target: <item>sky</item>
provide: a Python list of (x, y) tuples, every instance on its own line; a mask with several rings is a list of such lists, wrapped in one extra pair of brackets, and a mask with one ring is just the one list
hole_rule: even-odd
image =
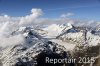
[(47, 18), (56, 18), (63, 17), (67, 17), (75, 19), (86, 19), (95, 20), (99, 20), (100, 22), (100, 0), (0, 0), (0, 15), (2, 15), (7, 14), (7, 15), (16, 17), (17, 15), (17, 17), (20, 16), (24, 16), (28, 14), (30, 14), (30, 10), (33, 8), (37, 8), (42, 9), (43, 13), (44, 13), (43, 16), (40, 17)]

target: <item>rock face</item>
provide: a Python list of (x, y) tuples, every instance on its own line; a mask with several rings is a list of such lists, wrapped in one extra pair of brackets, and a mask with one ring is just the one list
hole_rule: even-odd
[(70, 57), (68, 52), (64, 51), (65, 49), (64, 47), (53, 42), (46, 40), (45, 40), (38, 35), (38, 33), (34, 32), (34, 30), (28, 27), (20, 30), (14, 31), (12, 35), (15, 35), (20, 33), (20, 34), (24, 35), (25, 39), (25, 43), (24, 44), (20, 44), (8, 47), (6, 49), (2, 50), (3, 52), (1, 53), (0, 62), (0, 66), (46, 66), (44, 65), (49, 66), (62, 66), (65, 64), (53, 64), (49, 65), (51, 64), (47, 64), (45, 63), (45, 59), (46, 57), (55, 58), (68, 58)]

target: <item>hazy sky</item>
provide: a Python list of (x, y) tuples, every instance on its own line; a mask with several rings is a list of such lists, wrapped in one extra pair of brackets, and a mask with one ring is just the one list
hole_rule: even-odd
[(6, 14), (12, 16), (23, 16), (29, 14), (31, 9), (34, 8), (39, 8), (43, 10), (44, 14), (42, 17), (51, 18), (57, 18), (61, 16), (63, 14), (71, 13), (74, 15), (72, 16), (68, 16), (71, 18), (83, 19), (87, 19), (100, 20), (100, 0), (0, 0), (0, 13), (1, 15)]

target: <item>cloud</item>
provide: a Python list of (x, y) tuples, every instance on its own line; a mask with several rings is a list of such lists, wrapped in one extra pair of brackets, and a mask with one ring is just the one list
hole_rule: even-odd
[[(5, 36), (15, 30), (19, 28), (19, 27), (26, 26), (35, 26), (39, 25), (37, 26), (44, 25), (48, 25), (56, 23), (55, 24), (69, 23), (77, 25), (85, 25), (85, 24), (88, 25), (86, 24), (93, 26), (91, 25), (93, 25), (95, 24), (93, 23), (98, 24), (96, 21), (86, 20), (88, 21), (77, 19), (73, 19), (68, 17), (71, 16), (75, 15), (73, 14), (75, 13), (69, 13), (71, 12), (64, 14), (63, 14), (58, 18), (51, 18), (53, 19), (47, 18), (39, 18), (42, 14), (43, 16), (43, 12), (42, 9), (38, 9), (36, 8), (34, 9), (35, 8), (31, 9), (31, 13), (29, 15), (16, 17), (12, 17), (8, 15), (5, 14), (5, 15), (0, 16), (0, 28), (1, 26), (0, 31), (0, 37), (1, 35), (5, 35)], [(64, 18), (59, 18), (62, 17)], [(86, 23), (87, 21), (87, 24)]]
[(31, 13), (30, 15), (27, 15), (23, 17), (21, 17), (19, 24), (19, 25), (23, 25), (32, 24), (30, 23), (34, 22), (35, 18), (36, 19), (43, 14), (42, 10), (40, 9), (33, 9), (32, 8)]
[[(4, 14), (6, 15), (0, 16), (0, 28), (1, 26), (0, 31), (1, 32), (5, 31), (5, 33), (10, 32), (22, 26), (30, 26), (30, 25), (34, 26), (39, 25), (37, 26), (42, 25), (47, 25), (55, 23), (56, 24), (67, 23), (71, 23), (77, 25), (79, 24), (80, 25), (86, 24), (86, 21), (88, 23), (89, 22), (89, 24), (93, 23), (91, 24), (95, 23), (92, 21), (91, 23), (91, 21), (87, 21), (76, 19), (69, 18), (69, 17), (74, 15), (74, 13), (69, 13), (71, 12), (64, 14), (63, 14), (58, 18), (51, 18), (53, 19), (47, 18), (39, 18), (42, 14), (43, 16), (43, 12), (42, 9), (33, 8), (32, 7), (31, 12), (29, 15), (16, 17), (12, 17), (8, 15)], [(7, 29), (1, 28), (5, 26), (6, 24), (6, 28)], [(60, 18), (61, 17), (63, 18)]]
[(74, 13), (65, 13), (67, 14), (62, 14), (60, 17), (64, 18), (69, 17), (74, 15)]
[(4, 33), (8, 28), (7, 29), (8, 25), (9, 22), (5, 22), (7, 23), (4, 23), (2, 27), (0, 29), (0, 35), (4, 34)]
[(65, 24), (70, 23), (76, 26), (83, 26), (94, 27), (98, 25), (99, 23), (100, 25), (100, 22), (99, 21), (91, 20), (82, 20), (78, 19), (66, 18), (51, 18), (53, 19), (45, 18), (39, 18), (41, 19), (37, 19), (35, 20), (36, 24), (34, 25), (42, 26), (54, 24)]
[(34, 24), (36, 19), (39, 19), (37, 18), (43, 14), (42, 9), (35, 9), (37, 8), (33, 9), (35, 8), (31, 9), (31, 14), (21, 17), (22, 16), (18, 17), (12, 17), (5, 14), (5, 15), (0, 16), (0, 28), (1, 26), (0, 31), (0, 35), (4, 35), (6, 33), (7, 34), (17, 29), (18, 27), (25, 26), (33, 25)]
[(39, 18), (41, 19), (37, 19), (35, 22), (38, 24), (36, 25), (45, 25), (58, 24), (62, 24), (69, 23), (73, 24), (78, 21), (73, 19), (67, 18), (56, 18), (52, 19), (46, 18)]
[(6, 37), (0, 37), (0, 47), (4, 48), (5, 47), (12, 46), (20, 44), (23, 44), (25, 41), (24, 37), (21, 35), (14, 35), (16, 36)]
[(24, 42), (24, 37), (21, 35), (16, 35), (12, 36), (10, 35), (12, 31), (14, 31), (20, 27), (24, 26), (33, 25), (36, 19), (39, 19), (37, 18), (43, 14), (43, 13), (41, 9), (32, 9), (31, 12), (31, 14), (21, 17), (22, 16), (18, 17), (12, 17), (5, 14), (6, 15), (1, 15), (0, 18), (0, 47), (5, 47), (13, 45), (19, 44)]

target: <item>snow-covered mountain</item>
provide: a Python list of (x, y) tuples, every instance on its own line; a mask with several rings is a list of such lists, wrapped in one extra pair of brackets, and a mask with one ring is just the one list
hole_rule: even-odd
[[(99, 52), (100, 44), (100, 37), (96, 30), (93, 31), (92, 29), (80, 26), (75, 26), (69, 23), (67, 24), (63, 24), (61, 25), (57, 24), (53, 24), (46, 27), (41, 28), (37, 28), (35, 29), (32, 27), (21, 27), (10, 33), (9, 34), (8, 36), (4, 37), (4, 40), (0, 40), (1, 44), (0, 45), (0, 66), (75, 66), (77, 65), (70, 63), (72, 64), (66, 65), (66, 63), (60, 64), (46, 64), (45, 62), (45, 58), (47, 57), (59, 59), (57, 58), (68, 58), (75, 57), (76, 59), (76, 55), (80, 53), (80, 55), (81, 57), (81, 54), (88, 54), (90, 58), (91, 56), (92, 55), (88, 53), (92, 53), (96, 52), (93, 49), (94, 46), (97, 53), (96, 53), (95, 57), (99, 57), (100, 54), (97, 52)], [(84, 51), (82, 53), (80, 51)], [(6, 46), (2, 46), (5, 45), (6, 43)], [(87, 66), (89, 65), (84, 65)], [(85, 46), (85, 50), (84, 48)], [(89, 47), (89, 51), (88, 49)], [(85, 51), (86, 50), (88, 51)]]
[[(24, 39), (25, 42), (23, 43), (18, 44), (14, 45), (13, 44), (5, 48), (2, 48), (1, 52), (0, 53), (0, 66), (35, 66), (39, 65), (43, 66), (45, 65), (41, 65), (41, 62), (45, 63), (46, 62), (42, 61), (43, 59), (44, 61), (46, 56), (49, 57), (54, 58), (52, 57), (57, 58), (63, 57), (60, 55), (67, 54), (66, 57), (69, 57), (68, 53), (65, 51), (66, 48), (60, 45), (58, 45), (58, 44), (44, 39), (36, 32), (35, 32), (33, 28), (29, 27), (22, 27), (18, 29), (11, 33), (11, 35), (9, 37), (16, 35), (23, 35)], [(42, 59), (37, 58), (40, 56), (42, 57), (39, 57)], [(42, 55), (46, 55), (45, 56), (41, 56)]]
[[(54, 24), (49, 26), (46, 28), (43, 29), (48, 32), (47, 35), (50, 36), (56, 36), (57, 39), (60, 39), (67, 42), (73, 42), (78, 44), (82, 44), (87, 43), (91, 45), (98, 45), (96, 44), (100, 43), (100, 37), (99, 33), (100, 35), (100, 30), (96, 31), (98, 30), (94, 30), (94, 33), (93, 30), (94, 29), (85, 27), (79, 26), (81, 27), (73, 26), (73, 25), (68, 23), (67, 25), (58, 25)], [(97, 42), (94, 42), (95, 41)]]

